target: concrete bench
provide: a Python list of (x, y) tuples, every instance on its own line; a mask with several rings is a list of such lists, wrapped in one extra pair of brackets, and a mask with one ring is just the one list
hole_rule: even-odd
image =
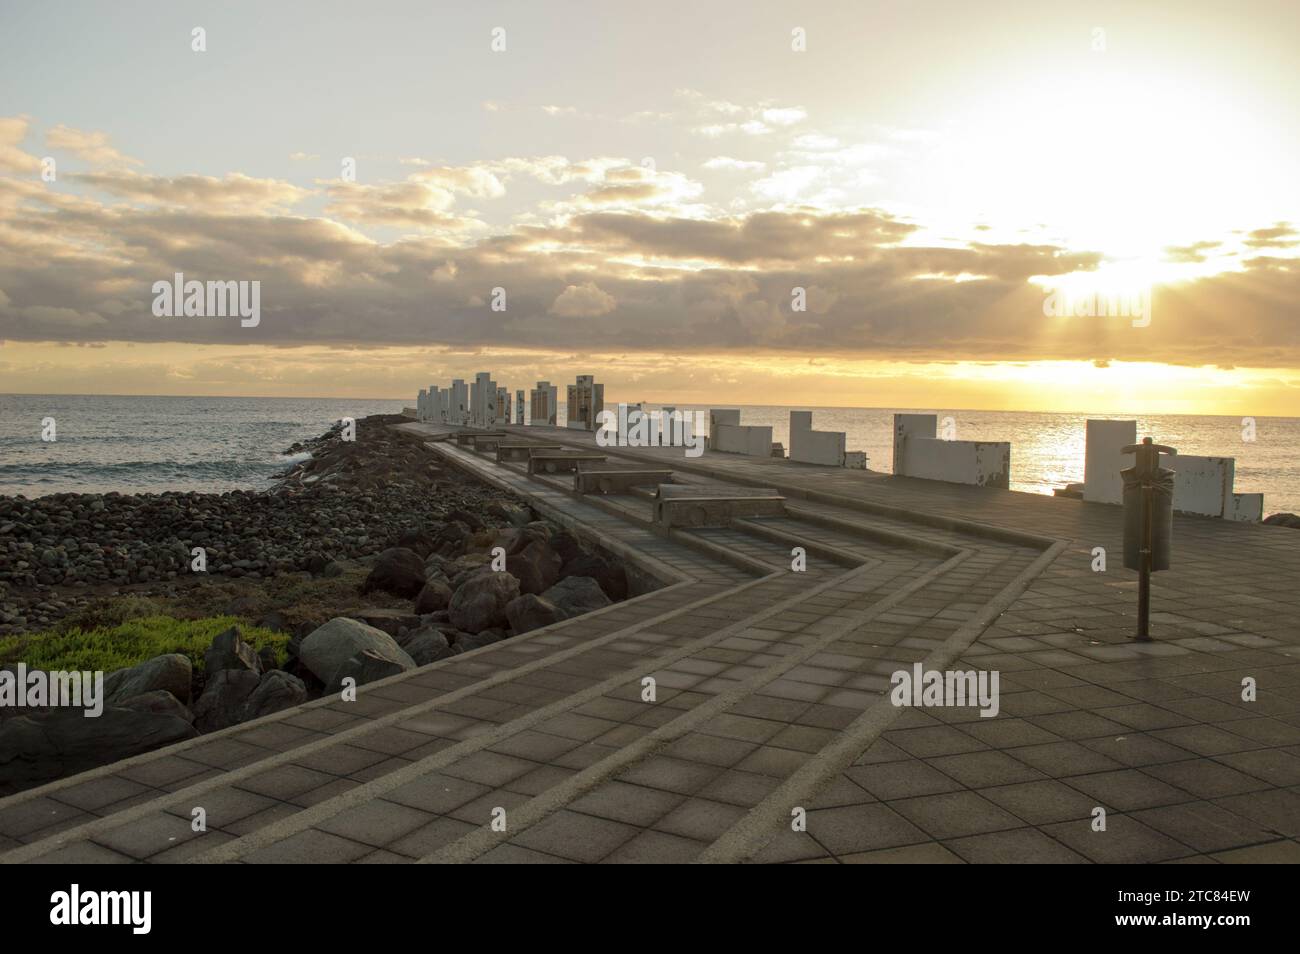
[(785, 498), (774, 489), (731, 486), (692, 486), (667, 484), (659, 486), (654, 508), (655, 523), (668, 527), (699, 528), (728, 526), (733, 518), (763, 516), (785, 516)]
[(498, 440), (506, 436), (505, 432), (497, 431), (462, 431), (456, 433), (455, 437), (458, 445), (462, 446), (473, 445), (477, 440), (482, 438)]
[(652, 484), (668, 484), (672, 479), (672, 470), (621, 469), (605, 470), (586, 470), (580, 469), (575, 472), (574, 490), (579, 493), (593, 493), (606, 494), (628, 492), (634, 487)]
[(604, 463), (607, 459), (605, 455), (576, 453), (562, 454), (545, 452), (532, 454), (528, 460), (528, 474), (548, 473), (569, 473), (577, 471), (582, 463)]
[(502, 462), (527, 461), (534, 452), (554, 452), (562, 449), (562, 445), (556, 444), (537, 444), (497, 442), (496, 447), (496, 461)]

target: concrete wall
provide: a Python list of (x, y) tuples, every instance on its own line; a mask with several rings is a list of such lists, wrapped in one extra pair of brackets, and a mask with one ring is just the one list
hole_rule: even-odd
[(1232, 458), (1180, 455), (1162, 457), (1161, 464), (1175, 472), (1173, 505), (1175, 510), (1187, 513), (1218, 517), (1225, 517), (1225, 511), (1232, 512), (1233, 488), (1236, 461)]
[(1253, 493), (1241, 494), (1233, 493), (1225, 508), (1224, 518), (1232, 520), (1247, 522), (1260, 522), (1263, 517), (1263, 493)]
[(709, 444), (711, 450), (762, 457), (770, 457), (772, 442), (772, 428), (768, 426), (744, 426), (719, 424), (713, 426), (710, 432)]
[(714, 451), (764, 457), (770, 456), (772, 443), (772, 428), (768, 426), (746, 426), (740, 424), (740, 411), (736, 409), (710, 409), (709, 414), (709, 427), (708, 448)]
[(893, 471), (895, 475), (990, 487), (1009, 488), (1010, 446), (1008, 442), (953, 441), (937, 439), (937, 414), (895, 414)]
[(1124, 455), (1119, 452), (1122, 447), (1137, 444), (1136, 421), (1098, 420), (1089, 419), (1086, 423), (1085, 472), (1083, 499), (1086, 501), (1121, 505), (1123, 485), (1120, 470), (1134, 466), (1135, 458), (1132, 454)]
[(805, 463), (834, 466), (845, 466), (845, 447), (846, 435), (842, 432), (821, 432), (812, 430), (812, 411), (790, 411), (790, 460)]

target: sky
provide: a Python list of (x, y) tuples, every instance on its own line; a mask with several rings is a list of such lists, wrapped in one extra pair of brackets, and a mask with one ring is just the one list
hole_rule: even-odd
[[(510, 389), (594, 372), (611, 399), (801, 405), (1300, 415), (1300, 83), (1295, 50), (1300, 8), (1295, 2), (913, 2), (375, 3), (58, 3), (0, 8), (0, 392), (413, 397), (418, 388), (490, 369)], [(159, 312), (155, 282), (260, 282), (258, 321)]]

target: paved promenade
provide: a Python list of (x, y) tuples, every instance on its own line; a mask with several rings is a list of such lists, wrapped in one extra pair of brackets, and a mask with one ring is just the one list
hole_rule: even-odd
[[(618, 449), (609, 462), (671, 469), (682, 483), (776, 487), (787, 497), (787, 515), (738, 520), (725, 530), (667, 531), (651, 524), (652, 502), (645, 495), (577, 496), (565, 475), (542, 476), (437, 438), (447, 429), (413, 422), (400, 428), (436, 454), (530, 500), (536, 510), (620, 554), (658, 587), (627, 602), (362, 687), (355, 703), (329, 698), (0, 800), (0, 859), (9, 862), (1139, 862), (1294, 862), (1300, 851), (1300, 531), (1200, 518), (1175, 518), (1173, 569), (1153, 578), (1153, 643), (1135, 644), (1136, 574), (1122, 569), (1120, 509), (1069, 500), (707, 452), (690, 460), (678, 449)], [(984, 719), (977, 708), (898, 708), (888, 701), (889, 674), (917, 663), (931, 669), (997, 670), (1001, 711)], [(506, 427), (513, 434), (591, 451), (593, 435), (561, 429)], [(794, 546), (808, 552), (807, 572), (791, 572)], [(1108, 551), (1108, 572), (1090, 569), (1098, 545)], [(194, 808), (206, 809), (207, 832), (190, 828)], [(1255, 701), (1243, 700), (1243, 679), (1257, 685)]]

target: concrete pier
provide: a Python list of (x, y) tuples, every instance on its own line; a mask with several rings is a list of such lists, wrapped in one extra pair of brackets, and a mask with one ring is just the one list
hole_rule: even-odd
[[(0, 859), (11, 862), (741, 862), (1294, 862), (1300, 859), (1300, 540), (1291, 529), (1185, 515), (1175, 516), (1173, 568), (1155, 577), (1151, 644), (1134, 643), (1134, 574), (1120, 568), (1122, 510), (1103, 504), (712, 451), (688, 460), (679, 448), (608, 448), (608, 467), (672, 471), (674, 482), (711, 496), (769, 487), (785, 499), (783, 515), (730, 517), (725, 526), (682, 528), (655, 523), (655, 495), (636, 485), (606, 494), (578, 494), (572, 474), (527, 474), (527, 465), (442, 439), (448, 426), (418, 421), (397, 426), (431, 454), (527, 499), (537, 511), (621, 556), (647, 587), (631, 600), (362, 687), (355, 703), (331, 697), (0, 800)], [(999, 673), (998, 714), (984, 717), (978, 707), (895, 706), (890, 680), (914, 668)], [(594, 433), (539, 425), (501, 428), (513, 439), (540, 439), (578, 455), (597, 453)], [(191, 809), (207, 808), (208, 832), (191, 831)], [(806, 813), (806, 832), (790, 828), (796, 811)], [(492, 827), (494, 809), (505, 810), (505, 831)], [(1106, 811), (1106, 831), (1093, 830), (1098, 807)], [(1097, 547), (1111, 556), (1098, 572)]]

